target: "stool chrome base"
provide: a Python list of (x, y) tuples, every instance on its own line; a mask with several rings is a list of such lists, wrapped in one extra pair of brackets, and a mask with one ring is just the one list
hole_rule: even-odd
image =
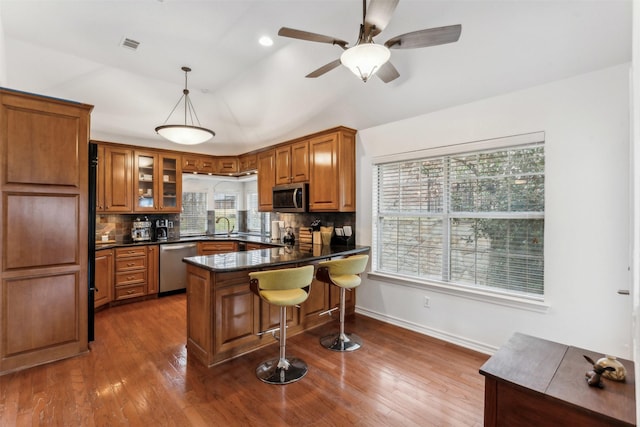
[(320, 339), (321, 345), (328, 349), (335, 351), (345, 352), (350, 351), (354, 351), (358, 349), (362, 346), (362, 339), (358, 335), (354, 334), (336, 334), (332, 335), (326, 336)]
[(287, 384), (298, 381), (307, 374), (308, 369), (306, 364), (303, 360), (296, 358), (292, 358), (284, 359), (274, 358), (261, 363), (256, 369), (256, 376), (262, 381), (269, 384)]

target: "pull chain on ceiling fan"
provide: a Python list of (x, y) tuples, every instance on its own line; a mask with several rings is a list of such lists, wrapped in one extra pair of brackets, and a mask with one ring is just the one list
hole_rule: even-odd
[(328, 36), (290, 28), (282, 26), (277, 35), (303, 40), (337, 45), (344, 49), (341, 57), (309, 73), (306, 77), (311, 78), (319, 77), (343, 64), (366, 83), (373, 75), (377, 75), (383, 82), (388, 83), (399, 77), (399, 73), (389, 60), (391, 54), (390, 49), (409, 49), (439, 45), (458, 41), (461, 33), (461, 24), (421, 30), (400, 35), (387, 40), (384, 45), (376, 44), (373, 38), (382, 32), (389, 22), (397, 5), (400, 0), (370, 0), (368, 10), (366, 4), (366, 0), (363, 0), (363, 21), (360, 27), (357, 43), (352, 47), (348, 47), (348, 42)]

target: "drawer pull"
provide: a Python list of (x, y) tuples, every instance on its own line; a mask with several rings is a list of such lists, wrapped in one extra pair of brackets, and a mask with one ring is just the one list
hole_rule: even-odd
[(127, 276), (127, 280), (133, 280), (135, 277), (136, 276)]
[(135, 290), (129, 290), (128, 289), (127, 294), (130, 295), (136, 292)]
[(135, 263), (127, 263), (127, 265), (128, 267), (135, 266)]

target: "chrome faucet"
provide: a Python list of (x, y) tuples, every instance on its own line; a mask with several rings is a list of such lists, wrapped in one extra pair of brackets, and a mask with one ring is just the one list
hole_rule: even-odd
[(228, 218), (226, 217), (218, 217), (217, 221), (216, 219), (216, 224), (220, 222), (219, 221), (223, 219), (226, 220), (227, 224), (227, 236), (229, 237), (233, 231), (234, 229), (234, 227), (230, 227), (230, 222)]

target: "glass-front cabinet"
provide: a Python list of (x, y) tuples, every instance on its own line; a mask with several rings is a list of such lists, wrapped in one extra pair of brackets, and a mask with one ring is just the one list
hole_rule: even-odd
[(134, 176), (135, 188), (135, 200), (134, 211), (139, 212), (156, 212), (179, 213), (181, 208), (181, 166), (180, 159), (176, 156), (147, 152), (135, 152), (135, 172)]

